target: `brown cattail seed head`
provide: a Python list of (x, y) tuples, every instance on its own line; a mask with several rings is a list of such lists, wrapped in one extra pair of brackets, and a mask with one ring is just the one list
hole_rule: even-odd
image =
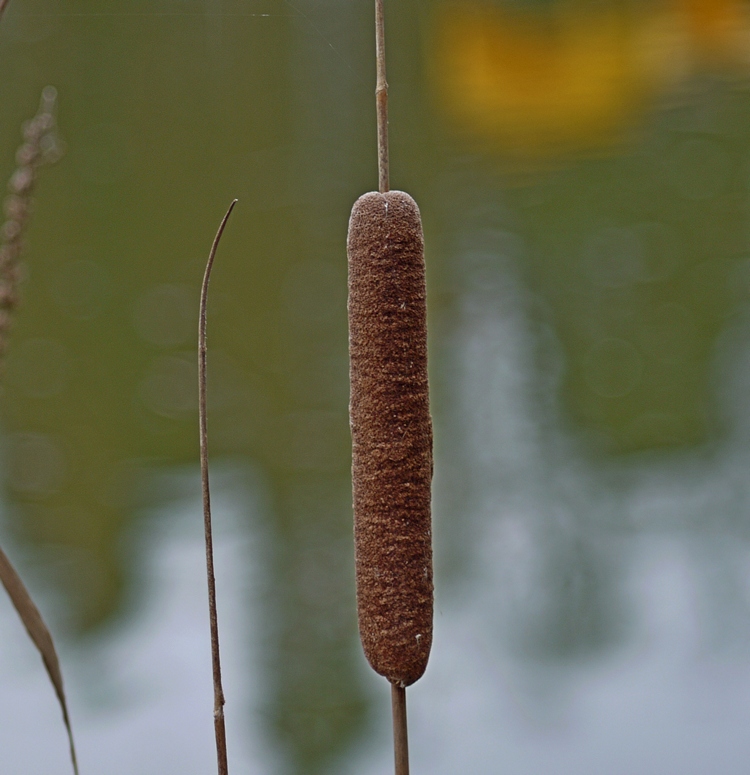
[(430, 501), (432, 470), (432, 428), (428, 401), (424, 248), (420, 215), (416, 203), (407, 193), (367, 193), (357, 200), (351, 214), (348, 233), (350, 372), (351, 387), (350, 414), (353, 448), (353, 482), (357, 592), (360, 635), (367, 658), (374, 670), (395, 684), (406, 686), (420, 678), (426, 668), (432, 641), (433, 592)]

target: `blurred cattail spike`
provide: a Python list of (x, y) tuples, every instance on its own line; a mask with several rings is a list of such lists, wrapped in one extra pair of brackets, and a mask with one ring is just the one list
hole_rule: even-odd
[(16, 168), (8, 183), (9, 194), (3, 204), (5, 221), (0, 229), (0, 355), (5, 352), (13, 312), (18, 302), (18, 285), (20, 277), (19, 259), (23, 250), (23, 237), (30, 215), (32, 202), (31, 198), (39, 166), (56, 162), (62, 154), (62, 146), (57, 134), (56, 119), (57, 91), (49, 85), (42, 92), (39, 110), (33, 118), (22, 125), (23, 142), (16, 152)]

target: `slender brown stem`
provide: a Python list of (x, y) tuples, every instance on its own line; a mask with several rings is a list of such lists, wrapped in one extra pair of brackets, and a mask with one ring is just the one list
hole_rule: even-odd
[(406, 695), (406, 688), (392, 683), (392, 708), (394, 741), (395, 775), (409, 775), (408, 739), (407, 726)]
[(228, 219), (237, 201), (235, 198), (230, 205), (218, 229), (211, 248), (202, 284), (199, 319), (199, 403), (200, 455), (207, 572), (214, 693), (214, 723), (219, 775), (228, 775), (227, 748), (223, 705), (225, 701), (222, 686), (214, 566), (208, 464), (206, 408), (206, 312), (209, 281), (216, 251)]
[[(384, 10), (384, 0), (375, 0), (376, 30), (376, 69), (377, 73), (376, 90), (377, 134), (379, 191), (384, 194), (390, 190), (389, 179), (388, 116), (388, 86), (386, 76)], [(409, 775), (408, 743), (405, 688), (392, 683), (392, 707), (394, 738), (395, 775)]]
[(9, 2), (9, 0), (0, 0), (0, 18), (2, 18), (4, 12)]
[(388, 137), (388, 86), (386, 78), (384, 17), (384, 0), (375, 0), (376, 20), (376, 66), (377, 70), (376, 93), (377, 128), (379, 191), (383, 193), (389, 191), (389, 160)]

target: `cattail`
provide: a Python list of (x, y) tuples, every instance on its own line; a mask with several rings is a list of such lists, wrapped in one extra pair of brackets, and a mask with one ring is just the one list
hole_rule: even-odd
[(373, 669), (391, 682), (395, 775), (409, 775), (406, 687), (420, 678), (425, 671), (432, 642), (433, 595), (431, 529), (432, 429), (428, 398), (424, 245), (419, 207), (407, 193), (389, 190), (388, 95), (385, 56), (384, 0), (375, 0), (377, 141), (379, 193), (366, 193), (355, 202), (350, 218), (347, 245), (349, 273), (350, 415), (353, 449), (353, 477), (355, 552), (359, 630), (365, 654)]
[(350, 372), (351, 391), (350, 414), (353, 449), (353, 481), (357, 594), (360, 635), (366, 656), (374, 670), (388, 679), (395, 686), (404, 687), (416, 681), (425, 671), (431, 646), (433, 593), (431, 531), (432, 428), (428, 400), (424, 247), (419, 208), (406, 192), (367, 193), (357, 200), (351, 214), (348, 233)]

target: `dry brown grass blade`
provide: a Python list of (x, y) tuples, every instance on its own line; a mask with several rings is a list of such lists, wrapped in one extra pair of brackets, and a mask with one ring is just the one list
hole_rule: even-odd
[(2, 549), (0, 547), (0, 578), (31, 639), (39, 651), (59, 701), (69, 741), (71, 759), (74, 773), (78, 775), (78, 768), (73, 736), (68, 711), (59, 662), (51, 635), (39, 611), (18, 574)]
[(0, 0), (0, 18), (2, 18), (2, 16), (9, 2), (9, 0)]

